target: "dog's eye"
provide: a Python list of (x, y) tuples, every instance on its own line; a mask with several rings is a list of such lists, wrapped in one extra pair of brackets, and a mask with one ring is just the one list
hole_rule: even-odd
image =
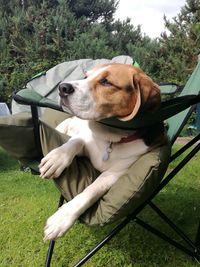
[(104, 78), (100, 80), (99, 83), (104, 86), (108, 86), (112, 85), (111, 81), (110, 83), (106, 78)]

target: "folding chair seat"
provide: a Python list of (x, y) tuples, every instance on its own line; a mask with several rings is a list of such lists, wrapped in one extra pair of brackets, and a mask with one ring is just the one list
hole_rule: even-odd
[[(171, 147), (192, 110), (193, 105), (200, 102), (199, 94), (200, 90), (197, 72), (200, 73), (200, 63), (182, 92), (182, 97), (164, 102), (155, 117), (154, 123), (147, 113), (137, 117), (133, 121), (121, 124), (113, 118), (111, 119), (102, 120), (102, 123), (115, 126), (129, 128), (135, 127), (136, 128), (144, 127), (145, 125), (155, 123), (156, 120), (164, 120), (173, 117), (169, 121), (169, 144), (162, 147), (158, 148), (143, 156), (131, 166), (127, 173), (117, 181), (111, 189), (92, 207), (81, 217), (82, 221), (90, 225), (96, 224), (103, 225), (117, 220), (121, 221), (113, 230), (113, 231), (82, 259), (75, 266), (80, 266), (84, 263), (128, 223), (133, 220), (140, 225), (196, 259), (200, 260), (199, 242), (200, 244), (200, 225), (198, 228), (195, 242), (190, 239), (151, 201), (160, 191), (193, 156), (199, 151), (200, 146), (198, 143), (192, 150), (171, 173), (163, 179), (169, 163), (180, 154), (195, 143), (200, 139), (199, 135), (179, 152), (170, 157)], [(52, 149), (62, 144), (67, 141), (67, 136), (60, 134), (54, 129), (60, 120), (60, 116), (68, 116), (60, 111), (60, 107), (53, 101), (41, 95), (30, 88), (22, 90), (14, 95), (14, 100), (21, 104), (31, 105), (34, 127), (34, 136), (38, 151), (36, 159), (47, 153)], [(97, 172), (92, 166), (88, 159), (84, 158), (76, 158), (68, 169), (57, 179), (54, 180), (61, 193), (61, 197), (59, 203), (59, 207), (63, 202), (65, 198), (68, 201), (85, 188), (91, 181), (92, 177), (97, 176)], [(156, 229), (139, 219), (138, 215), (143, 209), (147, 204), (169, 225), (174, 229), (187, 244), (189, 248), (178, 243)], [(50, 266), (51, 259), (54, 245), (54, 241), (51, 241), (46, 261), (45, 266)], [(54, 111), (47, 109), (38, 120), (37, 106), (45, 108), (52, 108), (58, 111)], [(28, 165), (37, 171), (37, 165), (33, 167), (34, 166)], [(195, 95), (186, 96), (188, 92)], [(54, 120), (50, 114), (55, 114)], [(189, 91), (188, 86), (191, 90)]]

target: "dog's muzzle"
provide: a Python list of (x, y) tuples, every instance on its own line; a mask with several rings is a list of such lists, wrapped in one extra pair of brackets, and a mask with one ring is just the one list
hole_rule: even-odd
[(61, 83), (59, 86), (59, 93), (60, 97), (65, 97), (73, 93), (74, 91), (74, 86), (73, 88), (72, 84), (68, 83)]

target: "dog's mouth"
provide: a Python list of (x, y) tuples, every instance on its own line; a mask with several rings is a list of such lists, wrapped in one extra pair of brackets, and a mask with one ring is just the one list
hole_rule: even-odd
[(82, 105), (81, 109), (79, 105), (78, 108), (76, 108), (72, 105), (70, 105), (70, 101), (69, 101), (68, 97), (61, 97), (60, 95), (60, 106), (62, 107), (63, 111), (71, 115), (78, 117), (82, 119), (99, 121), (103, 119), (107, 119), (115, 117), (120, 120), (123, 121), (130, 120), (132, 117), (132, 113), (128, 114), (124, 117), (117, 116), (112, 114), (100, 114), (95, 112), (91, 112), (91, 110), (87, 108), (83, 108), (83, 106)]
[(63, 98), (64, 97), (60, 97), (60, 106), (62, 107), (63, 111), (65, 111), (67, 113), (74, 115), (71, 109), (70, 108), (69, 102), (67, 97)]
[(60, 104), (61, 108), (63, 106), (68, 106), (69, 104), (68, 103), (68, 99), (66, 98), (61, 97), (61, 94), (60, 97)]

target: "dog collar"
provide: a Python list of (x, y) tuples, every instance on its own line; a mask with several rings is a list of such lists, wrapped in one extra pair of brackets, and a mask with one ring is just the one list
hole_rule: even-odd
[(133, 134), (126, 137), (122, 137), (120, 141), (115, 144), (125, 143), (128, 143), (138, 139), (139, 137), (139, 135), (137, 131), (133, 133)]
[(109, 144), (104, 153), (102, 159), (104, 160), (102, 161), (107, 161), (109, 158), (111, 151), (112, 153), (113, 147), (112, 149), (113, 145), (113, 144), (117, 144), (128, 143), (138, 139), (139, 137), (139, 135), (137, 131), (133, 133), (133, 134), (126, 137), (122, 137), (120, 141), (116, 142), (109, 142)]

